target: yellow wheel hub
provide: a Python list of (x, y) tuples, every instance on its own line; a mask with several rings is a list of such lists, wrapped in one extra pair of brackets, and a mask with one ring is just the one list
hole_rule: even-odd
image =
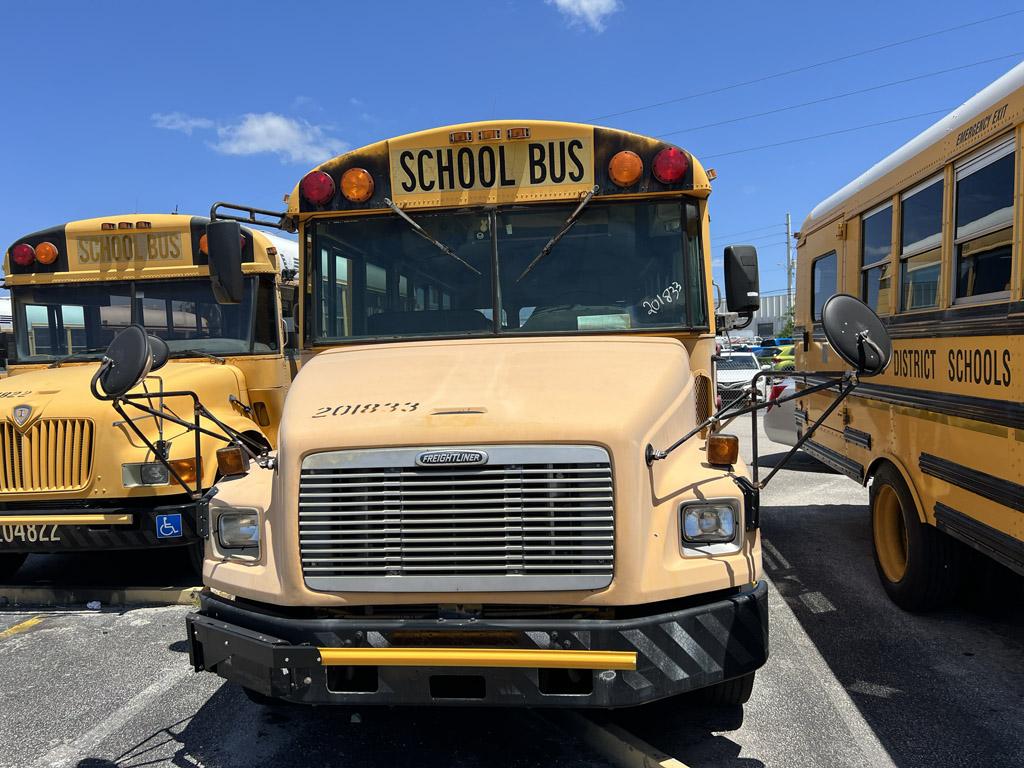
[(888, 580), (894, 583), (899, 582), (904, 577), (907, 566), (907, 531), (899, 498), (894, 488), (887, 484), (880, 487), (876, 493), (873, 512), (873, 533), (875, 549), (883, 572)]

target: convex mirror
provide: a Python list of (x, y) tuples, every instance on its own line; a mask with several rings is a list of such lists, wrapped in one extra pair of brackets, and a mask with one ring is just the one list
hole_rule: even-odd
[(827, 340), (835, 352), (861, 375), (870, 377), (880, 374), (887, 368), (892, 356), (892, 346), (891, 339), (883, 323), (873, 310), (857, 298), (844, 294), (836, 294), (829, 298), (822, 308), (822, 325)]

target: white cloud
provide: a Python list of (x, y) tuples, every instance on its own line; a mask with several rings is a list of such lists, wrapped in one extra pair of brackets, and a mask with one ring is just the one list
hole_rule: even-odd
[(278, 155), (283, 161), (312, 164), (318, 163), (342, 153), (349, 147), (346, 143), (331, 135), (328, 128), (306, 121), (271, 112), (246, 114), (234, 122), (220, 123), (208, 118), (190, 116), (180, 112), (152, 114), (155, 127), (180, 131), (191, 136), (194, 130), (216, 130), (216, 140), (208, 142), (209, 146), (219, 153), (240, 156), (267, 153)]
[(216, 129), (219, 141), (210, 144), (216, 151), (230, 155), (248, 155), (264, 153), (273, 153), (290, 162), (318, 163), (342, 153), (348, 146), (345, 142), (328, 135), (322, 126), (314, 125), (304, 120), (291, 118), (271, 112), (258, 114), (250, 113), (243, 115), (239, 123), (220, 126)]
[(155, 113), (150, 116), (156, 128), (179, 131), (190, 136), (195, 129), (209, 129), (214, 127), (214, 122), (206, 118), (189, 116), (181, 112), (174, 112), (170, 113)]
[(611, 14), (621, 9), (620, 0), (545, 0), (549, 4), (555, 5), (561, 13), (573, 23), (581, 23), (585, 24), (598, 33), (604, 30), (604, 19)]

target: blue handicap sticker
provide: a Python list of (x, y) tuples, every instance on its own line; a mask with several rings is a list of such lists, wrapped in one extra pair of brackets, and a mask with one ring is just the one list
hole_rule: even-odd
[(157, 537), (160, 538), (182, 537), (182, 517), (180, 513), (175, 514), (157, 515), (155, 519)]

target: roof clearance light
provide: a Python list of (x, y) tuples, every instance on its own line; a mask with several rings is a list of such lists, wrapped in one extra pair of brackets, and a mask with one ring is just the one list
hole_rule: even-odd
[(35, 249), (30, 245), (26, 243), (22, 243), (13, 247), (11, 251), (11, 257), (15, 264), (23, 267), (31, 265), (35, 260)]
[(365, 202), (372, 197), (374, 190), (374, 182), (370, 173), (363, 168), (350, 168), (342, 175), (341, 182), (342, 193), (347, 200), (357, 203)]
[(322, 171), (313, 171), (304, 176), (300, 183), (300, 194), (310, 203), (317, 206), (322, 206), (329, 202), (335, 193), (335, 183), (331, 176)]
[(116, 229), (116, 225), (111, 222), (103, 222), (101, 225), (101, 230), (105, 231), (112, 230)]
[(629, 187), (635, 184), (640, 178), (643, 172), (643, 162), (637, 154), (628, 150), (622, 150), (614, 155), (609, 163), (609, 174), (615, 184), (621, 187)]
[(478, 137), (480, 141), (497, 140), (501, 138), (501, 129), (486, 129), (478, 131)]
[(140, 221), (136, 222), (136, 229), (148, 229), (152, 228), (151, 222), (145, 221)]
[(450, 143), (472, 142), (473, 138), (472, 131), (455, 131), (450, 133), (449, 138)]
[(511, 128), (507, 130), (507, 139), (525, 139), (530, 138), (530, 127), (518, 127), (516, 128)]
[(58, 259), (58, 250), (56, 246), (49, 242), (43, 242), (36, 247), (35, 252), (35, 257), (38, 262), (45, 265), (53, 264)]
[(118, 229), (132, 229), (134, 225), (130, 222), (118, 222)]
[(652, 166), (652, 170), (656, 179), (662, 183), (669, 184), (678, 182), (683, 178), (689, 167), (689, 162), (685, 153), (673, 146), (662, 150), (655, 156)]

